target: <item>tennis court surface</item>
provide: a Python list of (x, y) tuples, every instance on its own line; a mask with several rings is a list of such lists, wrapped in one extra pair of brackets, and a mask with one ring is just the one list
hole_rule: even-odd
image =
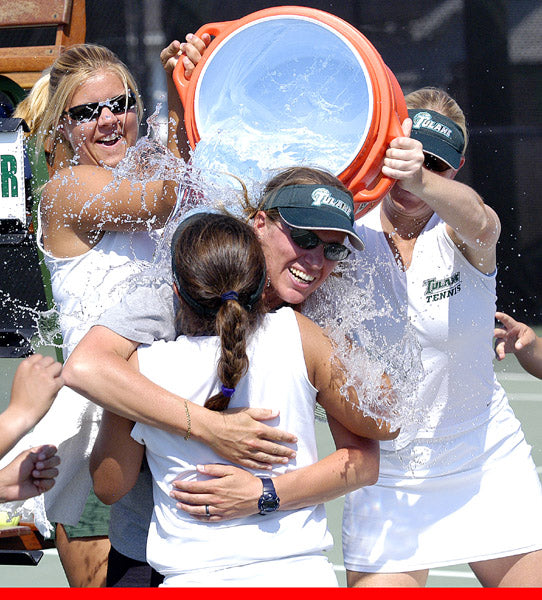
[[(508, 393), (513, 409), (522, 423), (526, 438), (533, 448), (533, 456), (540, 476), (542, 469), (542, 385), (542, 381), (530, 376), (521, 369), (515, 357), (511, 356), (496, 365), (499, 379)], [(68, 587), (67, 581), (62, 570), (56, 550), (45, 550), (43, 558), (37, 566), (0, 566), (0, 582), (2, 587)], [(430, 572), (428, 587), (480, 587), (467, 565), (458, 566), (436, 569)], [(345, 574), (342, 561), (341, 540), (342, 499), (338, 499), (327, 504), (329, 526), (336, 544), (330, 553), (330, 558), (334, 564), (341, 585), (345, 586)], [(8, 401), (11, 379), (16, 367), (20, 361), (16, 359), (0, 359), (0, 410), (4, 409)], [(319, 447), (322, 456), (330, 452), (333, 446), (326, 424), (317, 422), (317, 431)]]

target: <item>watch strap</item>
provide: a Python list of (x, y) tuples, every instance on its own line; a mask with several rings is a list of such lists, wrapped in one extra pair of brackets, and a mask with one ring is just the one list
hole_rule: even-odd
[(273, 512), (279, 508), (280, 504), (280, 500), (277, 495), (272, 479), (267, 477), (259, 477), (262, 482), (263, 491), (258, 502), (259, 514), (264, 515), (268, 513)]

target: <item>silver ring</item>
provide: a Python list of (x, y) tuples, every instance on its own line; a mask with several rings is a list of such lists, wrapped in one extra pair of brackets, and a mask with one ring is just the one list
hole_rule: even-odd
[(210, 512), (209, 505), (205, 505), (205, 509), (206, 517), (210, 517), (211, 516)]

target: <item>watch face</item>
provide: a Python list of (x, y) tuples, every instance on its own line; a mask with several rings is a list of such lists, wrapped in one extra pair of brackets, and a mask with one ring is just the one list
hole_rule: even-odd
[(261, 513), (265, 513), (272, 512), (278, 509), (279, 505), (279, 499), (274, 494), (270, 493), (264, 493), (260, 498), (258, 503), (258, 507)]

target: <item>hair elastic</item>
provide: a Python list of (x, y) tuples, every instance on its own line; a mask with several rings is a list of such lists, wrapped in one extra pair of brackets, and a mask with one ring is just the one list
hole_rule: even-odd
[(225, 386), (222, 383), (221, 388), (221, 393), (228, 398), (232, 398), (231, 397), (235, 391), (235, 388), (229, 388)]
[[(218, 312), (218, 308), (212, 308), (203, 305), (195, 299), (191, 297), (181, 284), (176, 271), (175, 258), (175, 249), (180, 236), (187, 227), (198, 219), (206, 217), (215, 213), (207, 212), (200, 212), (191, 215), (183, 220), (178, 226), (172, 237), (171, 244), (171, 261), (173, 281), (176, 285), (179, 294), (192, 309), (201, 316), (208, 317), (214, 317)], [(266, 271), (265, 264), (258, 287), (252, 295), (248, 298), (247, 302), (241, 304), (249, 313), (262, 295), (266, 279)], [(239, 300), (238, 292), (231, 291), (226, 293), (221, 296), (222, 303), (232, 299)]]
[(221, 295), (221, 299), (223, 303), (229, 300), (234, 300), (238, 301), (239, 297), (238, 293), (234, 291), (230, 291)]

